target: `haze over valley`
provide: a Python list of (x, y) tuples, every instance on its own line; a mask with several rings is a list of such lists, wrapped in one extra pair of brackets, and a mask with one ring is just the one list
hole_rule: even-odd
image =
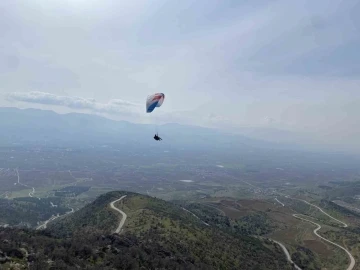
[(77, 269), (106, 270), (182, 269), (187, 270), (353, 270), (360, 269), (360, 68), (360, 6), (358, 0), (274, 0), (270, 1), (198, 0), (167, 1), (163, 0), (39, 0), (35, 1), (0, 0), (0, 269), (33, 270)]
[[(36, 231), (36, 235), (48, 230), (52, 238), (65, 233), (72, 237), (82, 234), (84, 230), (101, 231), (106, 234), (117, 233), (122, 237), (146, 237), (141, 232), (150, 228), (168, 231), (166, 217), (180, 219), (181, 224), (191, 222), (231, 235), (240, 241), (245, 236), (261, 240), (257, 245), (270, 246), (269, 252), (276, 252), (284, 265), (294, 264), (301, 269), (320, 269), (324, 267), (334, 267), (328, 269), (343, 269), (352, 262), (345, 251), (350, 253), (355, 263), (359, 258), (357, 237), (360, 213), (360, 180), (357, 156), (343, 153), (314, 151), (253, 139), (240, 135), (233, 135), (213, 129), (174, 124), (161, 125), (157, 127), (164, 139), (159, 143), (152, 139), (154, 126), (120, 122), (83, 114), (61, 115), (48, 111), (5, 108), (0, 111), (4, 117), (13, 114), (12, 121), (4, 122), (2, 135), (0, 181), (1, 210), (0, 224), (6, 234), (15, 235), (25, 228)], [(325, 241), (312, 232), (315, 223), (321, 224), (320, 235)], [(145, 225), (136, 219), (149, 217), (153, 224)], [(171, 210), (164, 212), (156, 204), (168, 204)], [(55, 265), (70, 264), (59, 257), (55, 259)], [(88, 263), (74, 255), (68, 261), (80, 260), (83, 266)], [(14, 263), (14, 258), (8, 255), (5, 266)], [(42, 254), (44, 246), (36, 246), (37, 253)], [(193, 250), (192, 256), (200, 256), (203, 264), (205, 259)], [(247, 257), (248, 266), (254, 263)], [(135, 265), (144, 265), (135, 259)], [(138, 209), (148, 209), (145, 214)], [(197, 263), (192, 263), (195, 268), (200, 267)], [(142, 199), (145, 206), (138, 205)], [(219, 258), (220, 265), (226, 262)], [(117, 225), (118, 218), (122, 223)]]

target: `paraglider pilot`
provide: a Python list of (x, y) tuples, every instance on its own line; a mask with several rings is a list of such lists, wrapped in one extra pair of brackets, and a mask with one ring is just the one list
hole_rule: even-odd
[[(152, 95), (149, 95), (146, 100), (146, 111), (147, 113), (151, 113), (153, 112), (155, 108), (159, 108), (163, 104), (165, 97), (164, 93), (156, 93)], [(155, 141), (159, 141), (163, 140), (158, 136), (157, 132), (154, 136)]]
[(159, 134), (155, 134), (154, 139), (158, 141), (163, 140), (157, 135)]

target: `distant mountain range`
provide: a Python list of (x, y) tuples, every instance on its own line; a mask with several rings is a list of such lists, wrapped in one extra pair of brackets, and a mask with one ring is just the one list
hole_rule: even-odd
[[(201, 150), (209, 149), (222, 151), (237, 150), (241, 151), (259, 149), (310, 151), (326, 151), (325, 147), (312, 143), (309, 139), (304, 141), (304, 137), (285, 131), (269, 128), (245, 128), (238, 130), (233, 133), (211, 128), (171, 123), (161, 125), (149, 124), (138, 124), (125, 121), (117, 121), (94, 115), (77, 113), (59, 114), (52, 111), (35, 109), (23, 109), (4, 107), (0, 109), (1, 128), (0, 137), (0, 146), (29, 145), (34, 145), (65, 147), (83, 147), (104, 145), (130, 147), (154, 147), (156, 142), (156, 147), (169, 149), (184, 149)], [(157, 130), (160, 136), (164, 139), (158, 143), (152, 138)]]
[[(252, 139), (242, 135), (236, 135), (209, 128), (177, 124), (173, 123), (158, 126), (145, 124), (137, 124), (124, 121), (116, 121), (93, 115), (75, 113), (65, 114), (58, 114), (52, 111), (33, 109), (0, 108), (1, 130), (0, 135), (1, 145), (38, 144), (52, 146), (78, 146), (106, 144), (114, 145), (137, 146), (150, 146), (157, 142), (159, 147), (165, 146), (169, 146), (181, 148), (200, 148), (204, 147), (218, 149), (242, 149), (250, 147), (281, 148), (279, 145), (261, 140), (256, 139)], [(154, 141), (153, 137), (157, 128), (159, 132), (159, 136), (163, 138), (163, 141), (159, 142)]]

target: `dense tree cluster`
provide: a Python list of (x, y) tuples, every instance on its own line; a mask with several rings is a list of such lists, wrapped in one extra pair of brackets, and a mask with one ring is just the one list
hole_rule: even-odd
[(165, 234), (162, 229), (154, 227), (138, 237), (131, 234), (119, 235), (104, 235), (96, 229), (79, 231), (71, 238), (64, 239), (56, 238), (46, 231), (40, 232), (16, 229), (1, 229), (0, 234), (0, 262), (5, 267), (14, 262), (24, 266), (29, 263), (31, 269), (90, 269), (217, 269), (292, 269), (287, 264), (281, 253), (277, 253), (264, 248), (259, 242), (248, 239), (234, 239), (219, 233), (207, 233), (204, 238), (192, 241), (183, 237), (183, 235)]
[(320, 270), (321, 268), (320, 263), (315, 254), (309, 249), (305, 247), (299, 246), (298, 246), (295, 251), (291, 256), (292, 260), (302, 269), (316, 270)]
[(217, 227), (226, 232), (238, 235), (264, 235), (269, 233), (273, 231), (276, 227), (271, 221), (265, 213), (261, 212), (254, 212), (242, 217), (232, 219), (217, 212), (214, 208), (210, 208), (206, 206), (199, 204), (194, 203), (189, 205), (183, 205), (186, 207), (198, 216), (205, 222)]

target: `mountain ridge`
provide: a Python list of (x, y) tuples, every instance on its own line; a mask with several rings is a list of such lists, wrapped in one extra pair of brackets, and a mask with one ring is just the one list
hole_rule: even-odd
[[(101, 116), (79, 113), (59, 114), (49, 110), (27, 109), (21, 109), (9, 107), (2, 107), (0, 110), (0, 117), (3, 119), (2, 124), (2, 132), (0, 136), (4, 144), (42, 144), (51, 145), (67, 144), (69, 145), (98, 143), (127, 144), (127, 143), (148, 145), (155, 131), (155, 126), (148, 124), (138, 124), (125, 121), (116, 121)], [(159, 125), (159, 135), (164, 139), (161, 144), (168, 144), (167, 138), (171, 138), (171, 145), (178, 147), (182, 147), (188, 145), (202, 147), (223, 147), (228, 148), (247, 145), (253, 147), (273, 147), (275, 144), (258, 140), (252, 139), (242, 135), (235, 135), (228, 132), (206, 127), (192, 126), (173, 123)]]
[[(72, 238), (93, 231), (103, 235), (112, 235), (121, 242), (128, 238), (136, 242), (151, 246), (156, 252), (161, 254), (162, 260), (171, 264), (177, 261), (178, 269), (291, 269), (282, 252), (278, 247), (251, 236), (231, 235), (215, 227), (206, 226), (199, 220), (176, 204), (152, 197), (132, 192), (122, 191), (113, 191), (99, 196), (96, 200), (78, 211), (59, 220), (48, 226), (48, 232), (61, 238)], [(119, 223), (119, 214), (108, 206), (111, 202), (118, 199), (126, 195), (117, 207), (126, 213), (128, 217), (120, 235), (112, 233)], [(70, 232), (70, 234), (62, 234), (58, 232)], [(110, 218), (105, 218), (107, 214)]]

